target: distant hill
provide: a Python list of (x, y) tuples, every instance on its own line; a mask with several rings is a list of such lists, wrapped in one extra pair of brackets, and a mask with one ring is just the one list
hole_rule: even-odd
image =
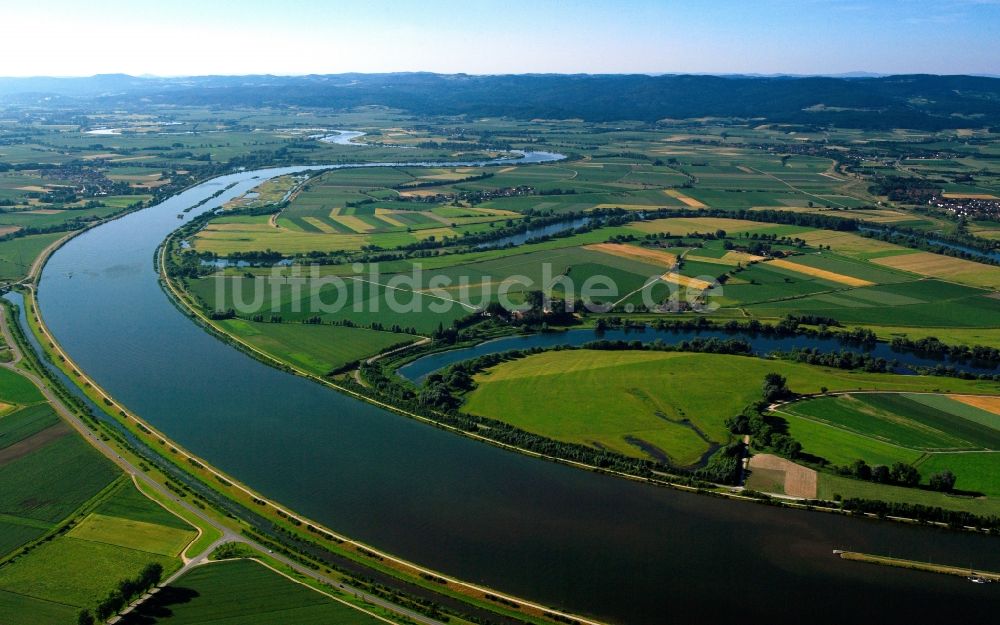
[(756, 119), (768, 122), (864, 128), (906, 127), (919, 129), (1000, 126), (1000, 79), (991, 77), (919, 75), (840, 77), (660, 75), (567, 75), (539, 74), (479, 76), (416, 73), (296, 76), (211, 76), (176, 78), (138, 77), (117, 74), (78, 78), (0, 78), (0, 100), (28, 102), (44, 98), (94, 101), (123, 107), (144, 102), (196, 105), (246, 106), (302, 106), (340, 109), (373, 104), (400, 108), (419, 114), (457, 114), (527, 118), (580, 118), (590, 121), (637, 120), (651, 122), (667, 118), (734, 117)]

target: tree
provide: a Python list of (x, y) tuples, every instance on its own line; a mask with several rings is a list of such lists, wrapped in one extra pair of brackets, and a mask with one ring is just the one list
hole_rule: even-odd
[(889, 467), (882, 465), (878, 465), (871, 469), (871, 481), (878, 483), (888, 483), (890, 480), (890, 472)]
[(79, 612), (77, 621), (77, 625), (94, 625), (95, 621), (94, 617), (89, 610), (84, 609)]
[(763, 387), (763, 397), (766, 402), (773, 402), (789, 397), (791, 393), (787, 386), (787, 381), (785, 377), (777, 373), (772, 372), (765, 375)]
[(784, 434), (774, 434), (771, 438), (771, 445), (778, 454), (791, 459), (797, 458), (802, 449), (802, 445), (792, 437)]
[(870, 480), (872, 476), (872, 470), (863, 459), (858, 459), (852, 463), (850, 470), (851, 474), (860, 479), (865, 480)]
[(930, 475), (929, 484), (931, 488), (938, 491), (947, 492), (953, 490), (957, 478), (949, 469)]
[(891, 480), (899, 484), (907, 486), (915, 486), (919, 484), (920, 478), (919, 471), (910, 465), (899, 462), (895, 462), (890, 469)]
[(139, 575), (139, 585), (144, 589), (149, 589), (159, 584), (162, 578), (163, 568), (160, 563), (153, 562), (146, 565)]

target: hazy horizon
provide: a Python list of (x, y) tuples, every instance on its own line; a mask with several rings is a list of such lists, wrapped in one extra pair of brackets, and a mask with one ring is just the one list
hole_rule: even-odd
[[(381, 0), (360, 5), (310, 0), (286, 3), (251, 0), (235, 9), (186, 0), (156, 4), (110, 0), (98, 6), (81, 6), (68, 0), (49, 0), (26, 6), (15, 3), (4, 8), (8, 23), (22, 26), (0, 40), (0, 53), (18, 62), (0, 71), (6, 77), (76, 77), (118, 73), (167, 77), (264, 74), (281, 75), (412, 72), (485, 75), (534, 73), (835, 75), (848, 73), (997, 75), (1000, 41), (994, 34), (1000, 24), (1000, 0), (892, 1), (766, 0), (752, 5), (727, 0), (700, 7), (681, 2), (642, 0), (617, 6), (588, 0), (513, 5), (493, 1), (417, 3), (412, 0)], [(45, 38), (30, 24), (44, 24)]]

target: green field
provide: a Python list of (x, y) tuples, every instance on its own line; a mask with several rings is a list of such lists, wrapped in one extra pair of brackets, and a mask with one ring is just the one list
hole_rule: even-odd
[(67, 433), (21, 456), (0, 466), (0, 512), (54, 523), (64, 518), (112, 482), (118, 475), (117, 469), (91, 446), (74, 434)]
[(191, 525), (142, 494), (132, 483), (126, 483), (112, 496), (95, 509), (95, 513), (108, 516), (154, 524), (185, 531), (191, 531)]
[(925, 485), (931, 475), (948, 469), (957, 476), (956, 489), (1000, 498), (1000, 416), (960, 402), (945, 395), (905, 393), (900, 394), (860, 393), (810, 399), (783, 406), (777, 413), (787, 424), (789, 433), (803, 445), (804, 452), (824, 459), (836, 465), (847, 466), (859, 458), (874, 466), (903, 462), (918, 467)]
[(236, 319), (219, 321), (219, 325), (223, 330), (244, 340), (279, 360), (290, 362), (316, 375), (322, 376), (347, 363), (374, 355), (392, 346), (415, 340), (412, 335), (341, 326), (292, 323), (257, 323)]
[(39, 402), (44, 399), (36, 387), (26, 378), (11, 370), (4, 368), (0, 368), (0, 401), (5, 403), (28, 404)]
[(568, 350), (548, 352), (505, 363), (476, 376), (477, 388), (468, 395), (465, 409), (473, 413), (500, 419), (523, 429), (558, 440), (604, 447), (629, 455), (644, 457), (666, 456), (679, 465), (694, 465), (710, 447), (710, 442), (725, 443), (730, 436), (724, 425), (725, 419), (739, 413), (747, 404), (760, 398), (763, 375), (775, 371), (787, 377), (790, 389), (799, 393), (817, 393), (822, 386), (834, 390), (872, 389), (921, 390), (944, 389), (983, 393), (994, 384), (945, 378), (852, 372), (781, 361), (737, 356), (669, 352)]
[(284, 577), (253, 560), (233, 560), (206, 564), (196, 568), (163, 590), (122, 621), (123, 625), (162, 623), (170, 625), (189, 625), (209, 623), (216, 625), (266, 625), (282, 623), (301, 625), (366, 625), (381, 622), (371, 616)]
[[(875, 323), (891, 326), (983, 327), (988, 328), (998, 325), (992, 313), (996, 306), (996, 302), (988, 291), (941, 281), (930, 279), (840, 290), (823, 294), (792, 298), (776, 293), (769, 294), (774, 301), (763, 303), (752, 303), (745, 309), (756, 316), (773, 317), (798, 312), (831, 317), (845, 323)], [(728, 288), (726, 294), (730, 294), (734, 288)], [(759, 296), (759, 292), (751, 289), (754, 295)]]
[(148, 522), (93, 513), (73, 528), (67, 535), (73, 538), (111, 545), (166, 556), (177, 556), (197, 534), (190, 529), (184, 530)]
[(0, 568), (0, 590), (28, 596), (32, 598), (75, 606), (77, 610), (93, 606), (111, 590), (121, 579), (134, 577), (149, 563), (157, 562), (164, 566), (165, 573), (179, 568), (179, 559), (69, 536), (62, 536), (35, 549), (28, 555)]
[(58, 232), (53, 233), (23, 236), (5, 241), (0, 241), (0, 280), (14, 281), (25, 277), (36, 257), (48, 246), (66, 234)]
[(955, 488), (960, 491), (983, 493), (994, 500), (1000, 501), (1000, 452), (990, 452), (962, 453), (937, 453), (929, 456), (917, 466), (925, 479), (935, 473), (945, 470), (951, 470), (957, 477)]
[[(783, 407), (782, 411), (830, 424), (877, 439), (912, 448), (931, 451), (949, 449), (1000, 449), (1000, 431), (963, 418), (958, 414), (959, 410), (978, 410), (952, 400), (947, 400), (954, 408), (947, 411), (925, 405), (914, 398), (922, 397), (899, 394), (857, 394), (813, 399)], [(991, 414), (979, 410), (986, 416)]]
[(47, 428), (54, 426), (59, 423), (58, 417), (48, 404), (39, 404), (23, 408), (0, 418), (0, 449), (3, 449), (28, 438)]
[(874, 483), (832, 474), (821, 471), (818, 476), (818, 498), (832, 500), (837, 494), (843, 498), (858, 498), (925, 505), (969, 512), (975, 514), (1000, 515), (1000, 497), (977, 498), (947, 494), (933, 491)]
[(883, 465), (890, 466), (897, 461), (906, 464), (913, 464), (923, 457), (924, 452), (856, 433), (807, 418), (789, 415), (781, 411), (778, 416), (785, 422), (789, 434), (803, 445), (804, 453), (823, 459), (837, 466), (847, 466), (859, 458), (864, 459), (872, 465)]

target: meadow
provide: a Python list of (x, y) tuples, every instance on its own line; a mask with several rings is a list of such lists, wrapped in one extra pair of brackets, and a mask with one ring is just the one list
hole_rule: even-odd
[(404, 334), (332, 325), (251, 322), (238, 319), (220, 320), (217, 325), (224, 331), (232, 334), (279, 360), (291, 363), (319, 376), (325, 376), (332, 370), (389, 348), (415, 339)]
[[(679, 466), (695, 466), (714, 445), (727, 443), (731, 437), (724, 422), (761, 397), (761, 381), (767, 373), (776, 372), (787, 377), (789, 386), (795, 393), (817, 393), (824, 387), (830, 390), (871, 390), (989, 392), (995, 384), (946, 378), (853, 372), (778, 360), (713, 354), (670, 352), (565, 350), (548, 352), (501, 364), (475, 376), (476, 388), (468, 394), (463, 408), (470, 413), (496, 418), (531, 432), (562, 441), (606, 448), (631, 456), (659, 459), (668, 458)], [(582, 391), (587, 401), (578, 401)], [(790, 430), (798, 438), (794, 423)]]

